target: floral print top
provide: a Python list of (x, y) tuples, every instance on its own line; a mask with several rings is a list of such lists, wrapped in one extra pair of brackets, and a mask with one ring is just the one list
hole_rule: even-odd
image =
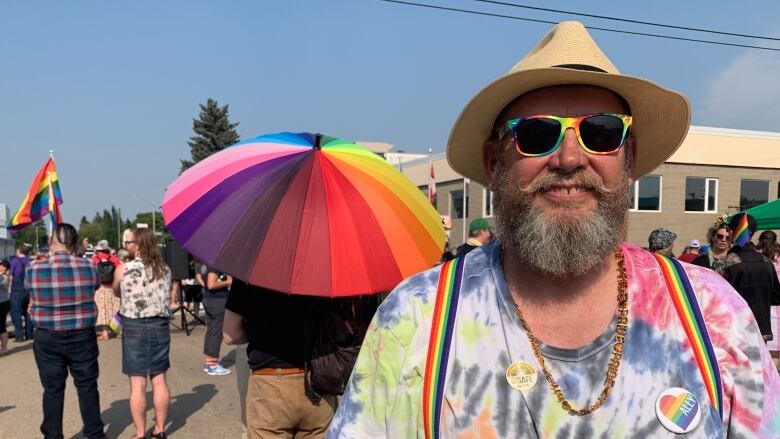
[[(681, 437), (780, 438), (780, 379), (751, 312), (745, 302), (719, 274), (702, 267), (683, 264), (697, 296), (715, 350), (723, 385), (723, 420), (712, 407), (691, 348), (655, 258), (632, 244), (622, 244), (629, 286), (629, 326), (617, 380), (603, 407), (586, 416), (571, 416), (563, 411), (546, 382), (514, 307), (499, 260), (499, 246), (493, 242), (466, 255), (464, 273), (450, 353), (442, 407), (441, 437), (462, 439), (491, 438), (668, 438)], [(326, 438), (424, 438), (421, 406), (423, 377), (439, 268), (434, 268), (403, 281), (380, 307), (368, 331), (345, 394), (327, 434)], [(542, 346), (547, 366), (573, 405), (582, 408), (596, 399), (604, 384), (615, 327), (614, 323), (595, 342), (576, 351)], [(701, 417), (692, 430), (678, 436), (661, 423), (656, 406), (674, 388), (684, 388), (698, 399)], [(520, 359), (535, 368), (538, 378), (534, 387), (520, 391), (507, 385), (506, 367)]]
[(161, 278), (151, 280), (151, 269), (145, 266), (140, 258), (136, 258), (124, 264), (124, 272), (121, 281), (121, 304), (119, 312), (123, 317), (133, 319), (153, 317), (168, 317), (170, 313), (169, 308), (170, 304), (171, 272), (166, 268), (166, 274)]

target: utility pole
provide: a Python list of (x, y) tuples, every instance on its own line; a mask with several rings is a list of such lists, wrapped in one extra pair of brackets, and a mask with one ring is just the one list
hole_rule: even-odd
[(150, 205), (153, 208), (152, 213), (152, 223), (153, 233), (156, 238), (156, 211), (158, 207), (156, 203), (153, 203), (149, 201), (137, 194), (135, 194), (135, 198), (136, 197)]
[(121, 237), (121, 209), (117, 207), (117, 248), (121, 248), (123, 243), (122, 244)]

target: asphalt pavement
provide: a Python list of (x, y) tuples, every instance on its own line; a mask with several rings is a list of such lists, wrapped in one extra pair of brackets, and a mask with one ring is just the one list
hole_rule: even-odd
[[(235, 364), (236, 352), (233, 346), (222, 345), (223, 365), (234, 373), (226, 376), (208, 376), (203, 371), (203, 325), (193, 327), (191, 336), (175, 326), (171, 326), (171, 368), (166, 375), (171, 395), (171, 401), (166, 429), (170, 437), (195, 438), (219, 437), (227, 439), (240, 438), (242, 433)], [(0, 439), (16, 438), (29, 439), (42, 437), (39, 428), (42, 418), (42, 390), (32, 349), (32, 342), (14, 343), (12, 339), (9, 345), (10, 354), (0, 358)], [(100, 377), (98, 383), (100, 393), (102, 417), (108, 438), (131, 438), (135, 432), (128, 403), (129, 379), (121, 373), (121, 339), (114, 338), (99, 342)], [(66, 391), (63, 428), (65, 439), (82, 438), (78, 400), (72, 378), (68, 378)], [(153, 426), (153, 409), (150, 385), (147, 392), (147, 430)], [(172, 323), (180, 323), (179, 317)]]

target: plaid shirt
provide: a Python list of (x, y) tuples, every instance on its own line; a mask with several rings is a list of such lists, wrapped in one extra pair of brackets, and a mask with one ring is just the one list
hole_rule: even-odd
[(32, 309), (31, 316), (35, 326), (48, 330), (73, 330), (94, 327), (97, 316), (97, 308), (94, 298), (96, 289), (100, 284), (98, 276), (90, 260), (76, 257), (64, 252), (54, 252), (49, 259), (34, 261), (26, 268), (25, 288), (31, 292)]

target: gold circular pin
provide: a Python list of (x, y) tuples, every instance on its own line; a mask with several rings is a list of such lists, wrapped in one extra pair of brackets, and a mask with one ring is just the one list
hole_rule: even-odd
[(506, 371), (506, 379), (510, 386), (517, 390), (526, 391), (534, 387), (537, 381), (537, 372), (529, 363), (522, 361), (518, 361), (511, 364)]

